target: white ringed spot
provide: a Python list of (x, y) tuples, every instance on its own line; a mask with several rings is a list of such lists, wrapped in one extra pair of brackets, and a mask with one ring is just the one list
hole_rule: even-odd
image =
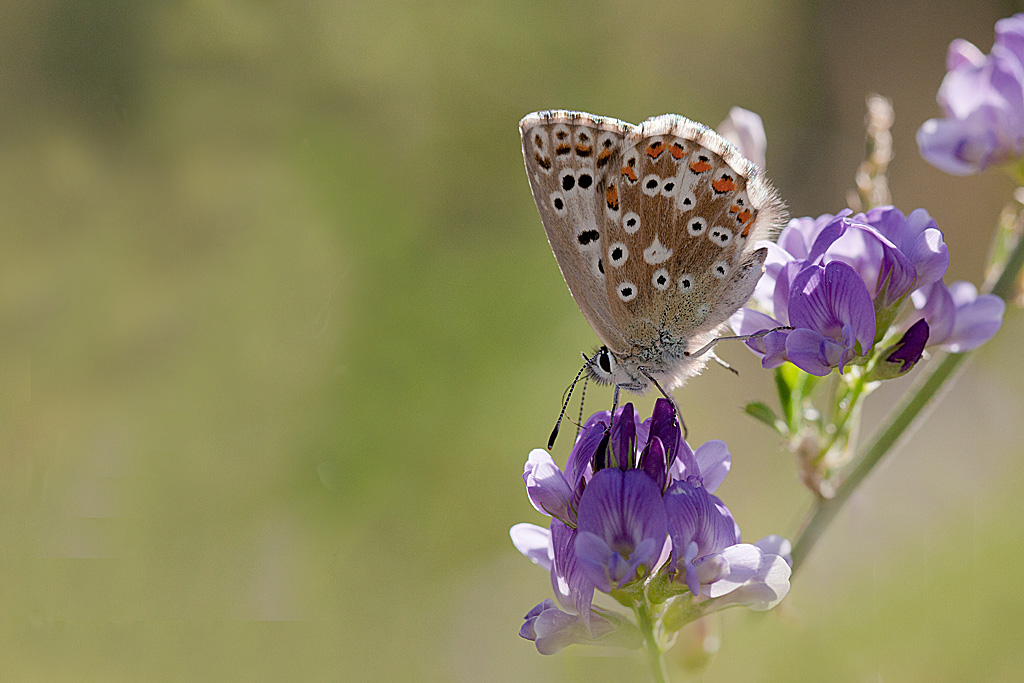
[(654, 272), (652, 276), (652, 283), (655, 288), (662, 291), (667, 289), (670, 285), (670, 277), (668, 271), (663, 268)]
[(618, 285), (617, 292), (620, 298), (624, 302), (628, 302), (634, 299), (637, 294), (636, 286), (630, 282), (623, 282)]
[(553, 192), (550, 196), (551, 205), (557, 215), (562, 216), (566, 215), (567, 211), (564, 198), (561, 192)]
[(693, 276), (687, 273), (682, 273), (677, 280), (677, 286), (680, 292), (684, 294), (690, 293), (694, 288), (694, 280)]
[(666, 179), (665, 179), (661, 187), (661, 194), (668, 197), (675, 195), (679, 190), (680, 183), (679, 178), (671, 177)]
[(696, 203), (696, 197), (692, 190), (687, 190), (686, 192), (680, 195), (677, 204), (680, 210), (687, 211), (694, 210)]
[(673, 255), (673, 250), (664, 246), (660, 241), (658, 235), (656, 234), (651, 244), (643, 253), (645, 262), (651, 265), (657, 265), (669, 259)]
[(622, 222), (623, 228), (627, 234), (632, 234), (636, 233), (640, 226), (640, 217), (634, 212), (630, 211), (625, 214)]
[(719, 226), (715, 226), (708, 234), (709, 239), (715, 244), (721, 247), (724, 247), (730, 244), (733, 238), (733, 234), (726, 228)]
[(717, 279), (723, 279), (729, 274), (729, 266), (728, 261), (722, 260), (712, 264), (711, 271), (712, 275)]
[(609, 261), (613, 267), (619, 267), (627, 261), (629, 254), (628, 248), (624, 243), (616, 242), (609, 246), (608, 251)]
[(643, 193), (649, 196), (653, 196), (657, 195), (661, 186), (661, 178), (656, 174), (649, 174), (643, 178), (642, 185)]
[(688, 223), (687, 226), (688, 233), (692, 236), (698, 236), (704, 233), (707, 228), (706, 220), (702, 217), (693, 217)]

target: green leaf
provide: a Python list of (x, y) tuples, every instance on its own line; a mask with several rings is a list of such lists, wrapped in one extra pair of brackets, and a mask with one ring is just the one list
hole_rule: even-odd
[(745, 406), (744, 411), (749, 415), (768, 426), (781, 435), (788, 434), (788, 429), (785, 423), (775, 415), (774, 411), (768, 406), (761, 402), (751, 402)]

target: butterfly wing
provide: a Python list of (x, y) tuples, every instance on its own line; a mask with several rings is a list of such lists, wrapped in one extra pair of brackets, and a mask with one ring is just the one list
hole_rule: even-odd
[(609, 305), (603, 249), (606, 239), (603, 231), (609, 223), (605, 215), (618, 213), (618, 199), (608, 193), (608, 178), (615, 178), (621, 165), (620, 158), (623, 139), (635, 126), (614, 119), (567, 111), (544, 111), (528, 115), (520, 123), (524, 158), (531, 187), (550, 244), (564, 279), (580, 310), (604, 344), (614, 351), (625, 349), (625, 338), (617, 326)]
[(677, 115), (665, 115), (648, 120), (630, 131), (624, 142), (617, 177), (608, 180), (610, 189), (615, 189), (621, 204), (619, 222), (603, 227), (607, 301), (613, 322), (638, 353), (659, 343), (677, 344), (708, 339), (733, 313), (749, 299), (762, 272), (766, 251), (756, 243), (775, 237), (785, 217), (785, 208), (758, 168), (743, 157), (730, 143), (706, 126)]

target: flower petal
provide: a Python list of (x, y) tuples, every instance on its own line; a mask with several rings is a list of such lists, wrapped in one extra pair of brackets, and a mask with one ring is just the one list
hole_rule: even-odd
[(574, 522), (570, 515), (569, 504), (572, 491), (564, 476), (548, 452), (542, 449), (534, 449), (529, 455), (524, 470), (523, 478), (527, 487), (527, 491), (531, 504), (541, 513), (558, 518), (568, 523)]
[[(838, 341), (844, 338), (843, 327), (850, 325), (856, 340), (860, 343), (862, 352), (866, 353), (872, 347), (875, 331), (875, 320), (874, 307), (865, 285), (853, 268), (843, 262), (831, 262), (824, 266), (807, 266), (795, 278), (790, 294), (789, 311), (790, 324), (794, 327), (817, 331)], [(787, 341), (787, 352), (790, 348), (790, 341)]]
[(766, 555), (777, 555), (783, 558), (788, 564), (792, 565), (792, 557), (791, 559), (792, 546), (791, 542), (787, 539), (781, 536), (773, 534), (762, 538), (753, 544), (761, 549)]
[(742, 155), (751, 161), (761, 169), (765, 169), (765, 158), (767, 141), (762, 119), (759, 115), (751, 111), (737, 107), (732, 107), (726, 119), (720, 124), (716, 130), (725, 139), (734, 144)]
[(694, 453), (703, 482), (704, 489), (709, 493), (714, 493), (724, 480), (731, 467), (731, 455), (725, 442), (720, 440), (711, 440), (700, 446)]
[(534, 524), (520, 523), (510, 527), (510, 536), (514, 545), (520, 552), (534, 563), (546, 570), (550, 570), (553, 564), (553, 551), (550, 531)]
[(636, 469), (625, 471), (607, 468), (596, 473), (589, 483), (581, 501), (578, 516), (579, 535), (576, 541), (576, 553), (589, 579), (599, 588), (606, 591), (613, 585), (620, 586), (634, 579), (633, 570), (642, 565), (649, 571), (653, 567), (662, 549), (667, 532), (664, 506), (659, 488), (646, 472)]
[(960, 353), (977, 348), (991, 339), (1001, 327), (1006, 303), (996, 295), (977, 296), (977, 290), (972, 284), (965, 282), (956, 282), (950, 288), (951, 296), (957, 307), (954, 325), (943, 347), (951, 352)]

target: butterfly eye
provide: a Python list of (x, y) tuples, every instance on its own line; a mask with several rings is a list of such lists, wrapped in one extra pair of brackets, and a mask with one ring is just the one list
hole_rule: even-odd
[(602, 347), (599, 353), (598, 360), (598, 365), (602, 371), (608, 374), (612, 373), (610, 354), (606, 347)]

